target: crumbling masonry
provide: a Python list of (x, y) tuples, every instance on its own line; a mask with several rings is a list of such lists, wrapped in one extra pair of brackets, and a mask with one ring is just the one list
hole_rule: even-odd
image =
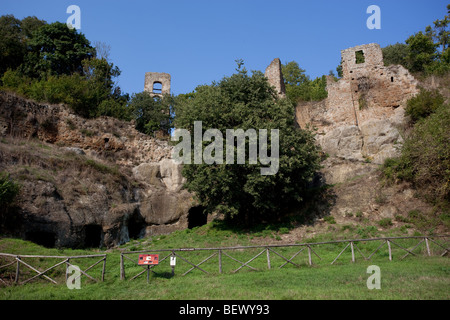
[(327, 76), (327, 86), (328, 98), (318, 102), (300, 102), (296, 108), (296, 120), (300, 127), (305, 128), (309, 126), (317, 128), (317, 139), (325, 152), (349, 160), (363, 160), (381, 163), (388, 157), (396, 156), (397, 150), (394, 145), (402, 142), (397, 128), (404, 122), (404, 108), (406, 101), (418, 92), (417, 81), (405, 68), (399, 65), (384, 66), (381, 48), (378, 44), (373, 43), (354, 47), (341, 51), (343, 76), (337, 81), (331, 76)]

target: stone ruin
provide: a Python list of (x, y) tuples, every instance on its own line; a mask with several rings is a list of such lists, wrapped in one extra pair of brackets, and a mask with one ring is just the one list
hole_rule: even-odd
[(153, 95), (161, 96), (165, 94), (170, 94), (171, 86), (171, 78), (170, 74), (166, 73), (148, 72), (145, 75), (144, 91), (149, 93)]
[(382, 51), (378, 44), (373, 43), (353, 47), (341, 51), (343, 76), (337, 82), (333, 76), (327, 76), (327, 87), (328, 97), (322, 101), (306, 102), (300, 102), (296, 108), (296, 121), (300, 127), (305, 128), (309, 126), (317, 129), (317, 140), (324, 152), (342, 159), (371, 162), (379, 164), (383, 163), (386, 158), (398, 155), (398, 149), (396, 145), (402, 142), (398, 128), (404, 124), (404, 108), (407, 100), (418, 93), (417, 80), (403, 67), (399, 65), (384, 66)]
[(274, 88), (279, 97), (285, 97), (286, 95), (284, 80), (282, 72), (281, 63), (280, 59), (279, 58), (275, 58), (266, 69), (265, 72), (265, 76), (268, 80), (269, 84)]

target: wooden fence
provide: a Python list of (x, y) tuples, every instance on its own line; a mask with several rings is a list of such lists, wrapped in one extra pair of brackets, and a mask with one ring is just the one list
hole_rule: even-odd
[[(323, 262), (322, 258), (318, 253), (318, 247), (322, 245), (335, 245), (342, 249), (330, 263), (334, 264), (342, 256), (344, 252), (349, 250), (351, 254), (351, 261), (356, 263), (356, 256), (358, 252), (364, 260), (369, 260), (384, 247), (387, 247), (387, 255), (389, 260), (393, 260), (393, 247), (398, 248), (396, 252), (405, 252), (400, 259), (411, 255), (415, 256), (418, 247), (423, 245), (425, 254), (431, 257), (432, 253), (430, 246), (433, 245), (433, 253), (439, 250), (438, 254), (445, 256), (449, 251), (447, 244), (448, 235), (434, 236), (397, 237), (343, 240), (309, 243), (254, 246), (243, 246), (212, 248), (194, 248), (160, 249), (141, 251), (124, 251), (120, 253), (120, 279), (124, 280), (126, 276), (126, 267), (125, 260), (131, 261), (133, 268), (141, 270), (129, 280), (135, 279), (146, 272), (148, 282), (150, 272), (154, 272), (153, 268), (163, 268), (169, 260), (178, 259), (189, 268), (182, 273), (183, 277), (196, 269), (206, 274), (218, 272), (222, 273), (227, 272), (224, 267), (228, 268), (230, 272), (235, 273), (245, 268), (252, 270), (261, 270), (251, 265), (258, 257), (265, 256), (264, 268), (271, 269), (280, 261), (279, 269), (289, 265), (301, 267), (300, 263), (295, 260), (303, 251), (307, 253), (307, 265), (313, 265), (316, 258)], [(0, 253), (0, 262), (5, 261), (5, 265), (0, 265), (0, 285), (17, 284), (25, 284), (40, 277), (55, 284), (59, 283), (53, 278), (48, 273), (62, 265), (66, 265), (65, 276), (66, 282), (68, 277), (68, 268), (75, 265), (73, 260), (97, 258), (95, 262), (83, 270), (79, 269), (81, 274), (93, 281), (104, 281), (106, 264), (107, 254), (67, 256), (20, 255), (16, 254)], [(158, 265), (142, 266), (138, 264), (138, 255), (158, 252), (162, 256)], [(375, 249), (365, 256), (360, 247), (369, 242), (381, 242)], [(97, 279), (86, 272), (103, 262), (100, 275)], [(214, 260), (218, 261), (218, 267), (208, 271), (203, 265)], [(43, 261), (49, 262), (54, 261), (41, 272), (36, 264), (42, 269)], [(409, 239), (408, 247), (398, 244), (401, 239)], [(16, 270), (4, 273), (2, 269), (13, 266), (14, 264)], [(21, 271), (21, 265), (32, 271), (31, 275)], [(188, 256), (193, 253), (202, 253), (201, 257)], [(248, 259), (247, 252), (257, 252)], [(175, 266), (171, 265), (172, 275), (174, 275)], [(29, 262), (33, 259), (38, 259), (38, 262)], [(233, 268), (229, 268), (231, 264), (235, 264)], [(292, 250), (289, 254), (284, 251)], [(200, 259), (201, 261), (193, 262)]]
[[(330, 264), (334, 264), (342, 255), (346, 250), (350, 250), (351, 254), (351, 261), (356, 263), (356, 253), (360, 254), (364, 260), (369, 260), (384, 247), (387, 247), (389, 261), (393, 260), (393, 246), (400, 248), (400, 251), (407, 252), (399, 259), (403, 259), (409, 255), (417, 255), (413, 251), (423, 244), (426, 250), (426, 255), (431, 256), (430, 244), (444, 251), (439, 254), (444, 257), (450, 250), (445, 244), (439, 243), (437, 239), (442, 239), (446, 242), (448, 235), (443, 235), (439, 236), (421, 236), (378, 238), (344, 240), (310, 243), (254, 246), (244, 246), (213, 248), (191, 248), (169, 249), (161, 249), (141, 251), (127, 251), (121, 252), (120, 261), (120, 280), (126, 279), (125, 260), (131, 261), (133, 267), (137, 266), (145, 268), (129, 279), (132, 280), (147, 272), (147, 282), (148, 280), (150, 271), (155, 272), (151, 269), (157, 268), (170, 258), (178, 258), (187, 264), (189, 269), (185, 271), (182, 275), (186, 275), (194, 270), (198, 270), (206, 274), (210, 273), (200, 266), (217, 256), (218, 268), (218, 273), (224, 273), (223, 263), (224, 259), (228, 259), (238, 263), (238, 267), (231, 270), (233, 274), (244, 268), (248, 268), (252, 270), (259, 270), (250, 264), (259, 257), (265, 254), (267, 266), (267, 269), (271, 269), (273, 264), (271, 256), (275, 255), (281, 259), (283, 263), (277, 267), (282, 268), (289, 264), (298, 267), (302, 267), (292, 260), (306, 250), (308, 257), (308, 264), (313, 265), (313, 257), (323, 260), (314, 248), (321, 245), (342, 245), (346, 244), (343, 248)], [(138, 256), (133, 258), (129, 256), (150, 253), (158, 253), (163, 256), (159, 261), (159, 265), (143, 266), (138, 265)], [(247, 250), (257, 250), (257, 254), (248, 260), (243, 261), (233, 256), (232, 252), (243, 251)], [(380, 242), (379, 246), (369, 254), (364, 255), (359, 245), (369, 242), (374, 242), (376, 241)], [(188, 260), (187, 255), (194, 252), (207, 252), (206, 257), (202, 257), (200, 262), (195, 262)], [(412, 247), (406, 248), (398, 243), (401, 239), (415, 239), (419, 242)], [(295, 252), (288, 257), (279, 252), (281, 248), (295, 248)], [(172, 266), (172, 276), (174, 273), (174, 266)]]
[[(59, 283), (48, 275), (49, 272), (62, 265), (66, 265), (65, 275), (65, 279), (67, 282), (68, 274), (68, 269), (70, 266), (74, 267), (73, 261), (76, 260), (94, 258), (101, 258), (84, 270), (80, 269), (80, 273), (90, 279), (96, 282), (99, 281), (104, 281), (105, 270), (106, 266), (106, 254), (90, 255), (66, 256), (53, 256), (31, 255), (20, 255), (4, 253), (0, 253), (0, 257), (3, 260), (13, 259), (0, 267), (0, 270), (7, 267), (15, 264), (16, 266), (14, 275), (9, 274), (9, 279), (1, 278), (0, 276), (0, 284), (8, 285), (8, 283), (24, 284), (41, 277), (55, 284)], [(102, 262), (103, 262), (100, 278), (97, 279), (86, 272), (93, 268)], [(21, 281), (20, 281), (24, 274), (21, 270), (21, 266), (23, 266), (37, 274)], [(49, 261), (53, 260), (57, 260), (59, 261), (46, 268), (41, 272), (36, 265), (36, 263), (42, 265), (45, 260)], [(39, 259), (35, 262), (30, 262), (29, 259)]]

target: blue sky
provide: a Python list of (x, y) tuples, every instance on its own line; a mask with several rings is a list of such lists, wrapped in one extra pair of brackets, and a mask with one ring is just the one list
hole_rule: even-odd
[[(143, 92), (145, 72), (166, 72), (172, 75), (172, 93), (177, 94), (193, 91), (197, 85), (209, 84), (235, 72), (235, 59), (243, 59), (248, 70), (264, 70), (274, 58), (279, 57), (284, 64), (295, 59), (311, 78), (323, 75), (336, 68), (340, 61), (340, 51), (353, 46), (375, 42), (383, 46), (405, 41), (408, 36), (422, 30), (437, 19), (445, 16), (448, 0), (397, 0), (393, 1), (377, 0), (281, 0), (277, 1), (255, 0), (176, 0), (171, 1), (135, 0), (122, 1), (110, 0), (61, 0), (57, 1), (21, 0), (0, 0), (0, 15), (11, 14), (21, 19), (27, 16), (36, 16), (50, 23), (55, 21), (66, 22), (70, 15), (66, 12), (68, 5), (78, 5), (81, 10), (81, 32), (92, 42), (101, 41), (111, 46), (110, 60), (123, 71), (117, 81), (123, 92), (131, 93)], [(370, 5), (378, 5), (381, 10), (381, 30), (369, 30), (365, 23), (370, 16), (365, 12)]]

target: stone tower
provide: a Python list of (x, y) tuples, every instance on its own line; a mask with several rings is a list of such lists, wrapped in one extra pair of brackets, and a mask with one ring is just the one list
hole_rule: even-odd
[(285, 97), (285, 87), (283, 75), (282, 76), (281, 62), (279, 58), (275, 58), (266, 69), (265, 72), (265, 76), (268, 80), (270, 85), (274, 87), (277, 93), (280, 97)]
[(153, 95), (159, 95), (170, 94), (171, 84), (171, 78), (170, 74), (164, 73), (151, 72), (147, 72), (145, 75), (144, 91), (149, 93)]

